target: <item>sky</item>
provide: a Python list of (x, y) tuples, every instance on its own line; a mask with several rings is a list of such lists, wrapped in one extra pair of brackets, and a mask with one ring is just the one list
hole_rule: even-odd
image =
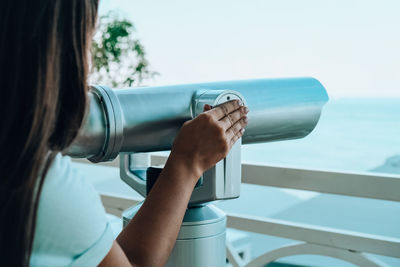
[(400, 1), (396, 0), (249, 0), (204, 0), (200, 1), (186, 0), (100, 0), (100, 14), (104, 14), (113, 9), (134, 22), (137, 36), (144, 44), (152, 69), (161, 74), (153, 80), (146, 81), (145, 85), (160, 85), (260, 78), (311, 76), (318, 79), (326, 88), (331, 97), (400, 97)]

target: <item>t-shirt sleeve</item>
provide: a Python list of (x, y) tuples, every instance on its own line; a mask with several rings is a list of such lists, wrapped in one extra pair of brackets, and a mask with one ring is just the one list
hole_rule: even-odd
[(70, 158), (57, 155), (46, 176), (43, 186), (38, 208), (35, 235), (31, 260), (31, 266), (97, 266), (109, 251), (114, 240), (114, 236), (111, 227), (107, 221), (107, 217), (98, 194), (90, 183), (81, 175), (77, 169), (72, 166)]

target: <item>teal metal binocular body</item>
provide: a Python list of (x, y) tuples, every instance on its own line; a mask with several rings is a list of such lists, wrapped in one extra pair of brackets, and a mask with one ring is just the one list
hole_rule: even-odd
[[(240, 99), (250, 108), (249, 119), (249, 124), (241, 141), (242, 144), (248, 144), (302, 138), (309, 134), (315, 127), (319, 119), (323, 105), (328, 101), (328, 96), (324, 88), (318, 80), (311, 78), (287, 78), (283, 79), (265, 79), (206, 83), (183, 85), (136, 88), (113, 90), (103, 86), (93, 86), (90, 95), (90, 106), (84, 123), (76, 139), (67, 152), (71, 157), (84, 157), (94, 162), (98, 162), (111, 160), (121, 153), (121, 178), (141, 194), (146, 195), (145, 181), (136, 175), (132, 167), (131, 154), (137, 152), (147, 152), (169, 150), (180, 128), (185, 121), (192, 119), (202, 111), (204, 104), (216, 105), (232, 99)], [(195, 189), (192, 196), (191, 203), (200, 203), (220, 199), (239, 197), (240, 173), (240, 142), (232, 150), (226, 159), (204, 174), (202, 185)]]

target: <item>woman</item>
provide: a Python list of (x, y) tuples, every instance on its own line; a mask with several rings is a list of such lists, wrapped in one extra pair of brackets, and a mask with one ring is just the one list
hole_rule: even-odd
[(96, 266), (163, 266), (167, 260), (175, 241), (193, 188), (202, 173), (224, 157), (237, 139), (241, 137), (247, 124), (247, 109), (238, 102), (229, 102), (217, 108), (205, 107), (205, 112), (193, 120), (186, 122), (176, 138), (169, 158), (161, 175), (138, 213), (116, 239), (112, 241), (112, 235), (99, 197), (91, 186), (71, 165), (69, 158), (60, 153), (70, 145), (80, 128), (87, 105), (87, 93), (88, 53), (97, 15), (97, 0), (4, 0), (0, 2), (0, 78), (2, 89), (0, 144), (2, 155), (0, 161), (0, 209), (1, 217), (0, 240), (0, 266)]

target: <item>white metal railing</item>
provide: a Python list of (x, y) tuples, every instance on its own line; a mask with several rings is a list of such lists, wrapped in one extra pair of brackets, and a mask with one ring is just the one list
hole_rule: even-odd
[[(327, 193), (368, 198), (396, 201), (400, 202), (400, 175), (393, 175), (377, 173), (363, 172), (343, 172), (322, 170), (291, 168), (280, 166), (273, 166), (245, 163), (242, 166), (242, 183), (266, 186), (313, 191), (323, 193)], [(152, 155), (152, 164), (162, 164), (167, 160), (165, 156)]]
[(393, 175), (364, 172), (344, 172), (320, 170), (303, 169), (249, 164), (242, 164), (242, 172), (243, 182), (249, 184), (278, 187), (313, 191), (323, 193), (327, 193), (367, 198), (396, 201), (400, 202), (400, 175)]
[[(268, 252), (249, 262), (243, 262), (236, 252), (233, 246), (227, 243), (227, 258), (234, 267), (251, 266), (264, 266), (268, 263), (283, 257), (304, 254), (313, 254), (334, 257), (361, 266), (385, 266), (385, 264), (364, 253), (369, 253), (400, 258), (400, 238), (396, 238), (342, 230), (262, 217), (227, 213), (227, 226), (235, 229), (296, 240), (300, 242)], [(387, 200), (400, 202), (400, 175), (343, 172), (315, 170), (251, 164), (242, 164), (242, 182), (256, 185), (305, 190), (351, 196)], [(107, 212), (120, 216), (122, 211), (142, 199), (124, 198), (102, 194), (102, 200)], [(167, 156), (152, 155), (151, 159), (152, 165), (163, 164)]]

